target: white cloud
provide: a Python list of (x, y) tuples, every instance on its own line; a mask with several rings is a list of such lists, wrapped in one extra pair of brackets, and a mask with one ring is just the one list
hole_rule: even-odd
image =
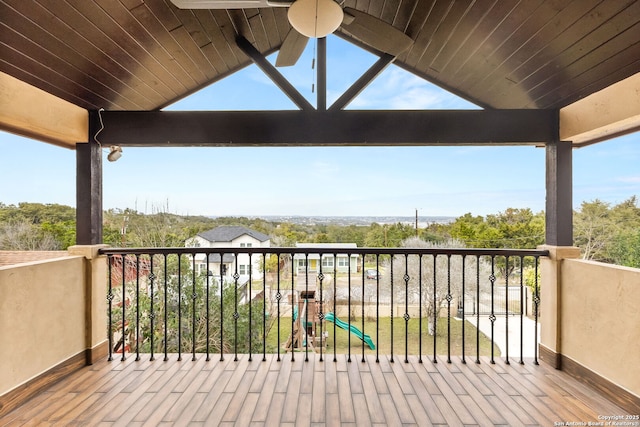
[(357, 108), (410, 109), (448, 109), (473, 108), (473, 105), (442, 89), (429, 83), (423, 79), (398, 68), (392, 66), (383, 73), (353, 101), (352, 107)]
[(626, 183), (635, 184), (640, 184), (640, 175), (635, 175), (637, 176), (629, 176), (619, 177), (618, 176), (617, 181)]

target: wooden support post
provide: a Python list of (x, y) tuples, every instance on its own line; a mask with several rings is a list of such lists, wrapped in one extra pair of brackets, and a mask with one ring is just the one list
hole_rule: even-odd
[(556, 141), (546, 144), (546, 244), (553, 246), (573, 246), (573, 228), (572, 219), (573, 215), (572, 198), (572, 142)]
[(103, 243), (102, 222), (102, 152), (101, 147), (93, 138), (96, 132), (91, 132), (92, 128), (98, 130), (97, 124), (99, 120), (98, 113), (94, 111), (90, 113), (90, 143), (76, 143), (77, 172), (76, 177), (76, 241), (77, 245), (93, 245)]

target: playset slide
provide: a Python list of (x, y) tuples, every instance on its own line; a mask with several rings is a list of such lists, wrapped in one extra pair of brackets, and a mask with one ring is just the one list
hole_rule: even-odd
[(375, 350), (375, 345), (373, 341), (369, 335), (364, 334), (356, 327), (345, 322), (334, 316), (333, 312), (325, 313), (324, 320), (335, 323), (335, 325), (342, 329), (349, 331), (353, 334), (358, 338), (363, 341), (373, 350)]

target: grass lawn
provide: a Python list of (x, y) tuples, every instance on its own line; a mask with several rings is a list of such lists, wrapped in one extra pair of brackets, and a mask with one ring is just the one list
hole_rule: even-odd
[[(376, 321), (365, 320), (364, 327), (364, 333), (370, 335), (380, 354), (390, 354), (393, 346), (393, 355), (405, 355), (405, 342), (408, 349), (408, 354), (415, 355), (419, 354), (420, 342), (419, 319), (410, 319), (406, 327), (404, 319), (400, 317), (393, 318), (393, 341), (392, 338), (391, 317), (380, 318), (376, 333)], [(326, 352), (333, 353), (335, 348), (336, 353), (343, 354), (348, 353), (350, 345), (352, 355), (362, 354), (363, 342), (354, 335), (349, 333), (345, 330), (337, 327), (334, 335), (334, 324), (326, 321), (322, 329), (328, 331), (329, 335)], [(452, 355), (462, 355), (462, 321), (451, 317), (450, 347)], [(438, 332), (436, 338), (436, 353), (440, 355), (446, 355), (448, 342), (447, 337), (447, 318), (441, 318), (438, 323)], [(476, 335), (477, 329), (467, 321), (465, 327), (465, 353), (467, 357), (476, 357)], [(433, 355), (433, 337), (429, 335), (427, 321), (423, 319), (422, 330), (422, 355)], [(291, 333), (291, 317), (282, 317), (280, 323), (280, 347), (284, 345)], [(277, 323), (270, 332), (267, 338), (267, 347), (270, 351), (275, 352), (278, 344)], [(480, 332), (480, 355), (491, 355), (490, 339)], [(362, 331), (362, 320), (351, 318), (351, 324)], [(365, 354), (375, 354), (376, 350), (372, 350), (365, 344)], [(494, 354), (497, 358), (500, 354), (498, 347), (494, 345)], [(348, 318), (341, 318), (346, 323)]]

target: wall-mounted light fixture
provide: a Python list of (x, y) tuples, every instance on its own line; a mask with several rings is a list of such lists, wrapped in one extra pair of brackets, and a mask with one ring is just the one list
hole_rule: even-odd
[[(122, 148), (118, 145), (114, 145), (109, 147), (109, 152), (107, 156), (108, 161), (113, 162), (117, 161), (122, 155)], [(102, 150), (102, 145), (97, 136), (105, 129), (104, 123), (102, 117), (103, 108), (98, 109), (98, 116), (100, 124), (100, 129), (94, 134), (94, 139)]]
[(110, 146), (110, 151), (107, 156), (108, 161), (113, 162), (117, 161), (122, 155), (122, 149), (121, 147), (116, 145), (117, 146)]

